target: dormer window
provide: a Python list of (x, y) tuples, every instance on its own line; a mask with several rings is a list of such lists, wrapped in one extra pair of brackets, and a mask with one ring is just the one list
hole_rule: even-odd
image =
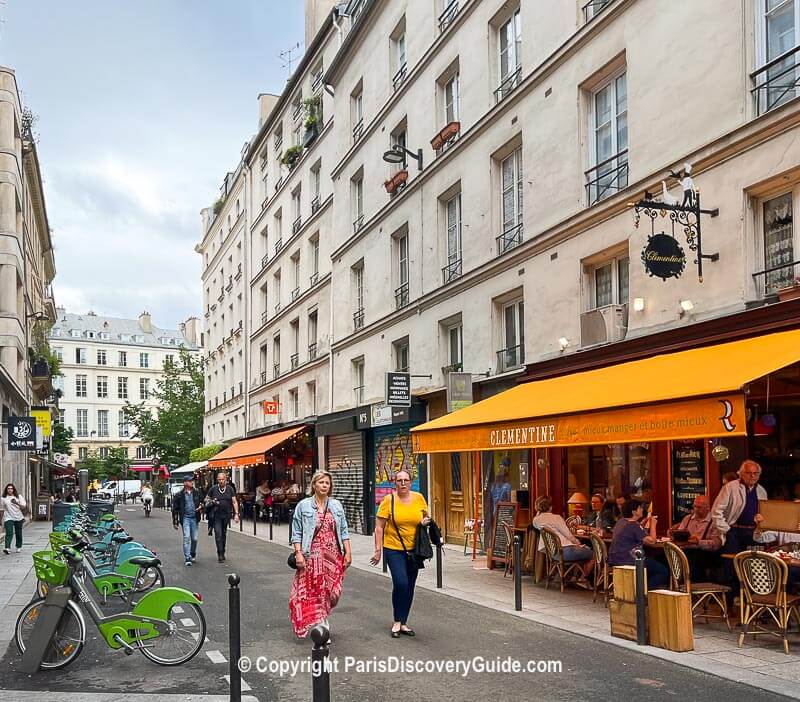
[(71, 337), (76, 338), (80, 338), (80, 330), (75, 329), (71, 329), (70, 332)]

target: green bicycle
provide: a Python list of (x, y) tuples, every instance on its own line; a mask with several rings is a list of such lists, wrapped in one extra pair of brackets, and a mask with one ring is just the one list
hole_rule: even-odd
[[(178, 587), (164, 587), (147, 593), (130, 611), (109, 615), (104, 614), (83, 581), (84, 557), (74, 548), (63, 546), (60, 553), (45, 551), (33, 554), (37, 577), (52, 586), (67, 586), (72, 594), (40, 664), (45, 670), (62, 668), (78, 657), (86, 641), (87, 626), (83, 611), (87, 612), (108, 646), (115, 650), (122, 649), (128, 656), (138, 651), (155, 663), (166, 666), (180, 665), (192, 659), (202, 648), (206, 634), (206, 623), (201, 607), (202, 599), (199, 595)], [(18, 649), (23, 654), (31, 641), (36, 623), (44, 607), (46, 598), (36, 598), (21, 611), (15, 626), (15, 638)], [(143, 568), (159, 566), (158, 558), (136, 557), (131, 561)]]

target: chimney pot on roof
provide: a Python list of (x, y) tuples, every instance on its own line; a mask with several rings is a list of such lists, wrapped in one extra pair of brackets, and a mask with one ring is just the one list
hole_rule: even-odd
[(140, 314), (138, 319), (140, 327), (144, 333), (152, 333), (152, 327), (151, 316), (149, 312), (145, 311)]

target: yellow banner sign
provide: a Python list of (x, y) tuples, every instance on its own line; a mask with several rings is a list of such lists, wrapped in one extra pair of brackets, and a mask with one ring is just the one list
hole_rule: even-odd
[(746, 435), (746, 422), (743, 395), (730, 395), (587, 413), (548, 418), (537, 418), (526, 421), (500, 422), (422, 431), (412, 430), (414, 452), (447, 452), (609, 444)]
[(42, 434), (44, 438), (50, 437), (52, 432), (52, 427), (51, 414), (49, 409), (32, 409), (29, 415), (35, 418), (37, 426), (39, 426), (42, 430)]

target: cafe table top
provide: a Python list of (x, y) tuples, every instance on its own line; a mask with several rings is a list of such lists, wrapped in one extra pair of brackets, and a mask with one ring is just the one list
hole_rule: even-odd
[[(792, 558), (783, 558), (784, 562), (790, 567), (795, 568), (800, 568), (800, 559)], [(728, 559), (734, 559), (737, 554), (729, 553), (721, 554), (723, 558)], [(773, 553), (772, 555), (778, 555)]]

